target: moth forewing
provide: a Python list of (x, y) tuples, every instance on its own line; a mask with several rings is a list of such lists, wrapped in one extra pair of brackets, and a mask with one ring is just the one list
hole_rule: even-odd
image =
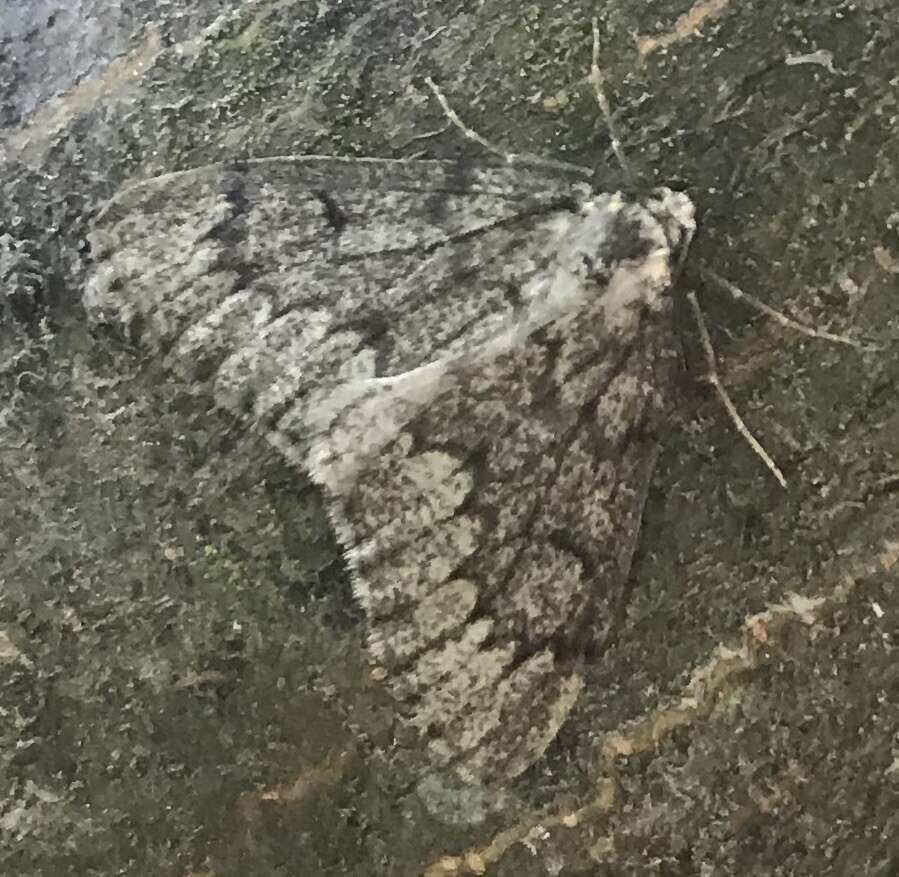
[[(355, 384), (349, 394), (356, 400), (336, 413), (332, 428), (312, 442), (307, 467), (331, 497), (331, 512), (351, 565), (356, 593), (369, 615), (371, 656), (389, 671), (390, 684), (402, 695), (401, 714), (429, 740), (430, 758), (469, 780), (490, 783), (519, 774), (543, 754), (576, 701), (583, 682), (573, 637), (587, 629), (601, 639), (629, 566), (655, 452), (656, 425), (668, 388), (671, 338), (669, 286), (678, 250), (693, 230), (692, 206), (687, 197), (665, 190), (648, 206), (616, 194), (595, 196), (564, 221), (543, 275), (532, 278), (526, 307), (473, 349), (404, 374)], [(478, 651), (463, 647), (487, 622), (489, 634)]]

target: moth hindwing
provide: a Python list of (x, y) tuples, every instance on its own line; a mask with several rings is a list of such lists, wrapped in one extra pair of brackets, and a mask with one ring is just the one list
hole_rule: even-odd
[(453, 163), (300, 156), (218, 165), (149, 180), (121, 191), (100, 214), (91, 239), (98, 263), (85, 291), (85, 305), (96, 320), (115, 323), (161, 353), (173, 370), (211, 389), (217, 404), (243, 419), (322, 485), (365, 614), (371, 658), (384, 670), (403, 722), (421, 734), (430, 766), (473, 784), (498, 785), (540, 758), (570, 711), (583, 684), (582, 656), (587, 645), (602, 641), (631, 561), (672, 377), (672, 267), (694, 224), (688, 197), (664, 189), (642, 202), (591, 191), (577, 172), (498, 164), (474, 167)]

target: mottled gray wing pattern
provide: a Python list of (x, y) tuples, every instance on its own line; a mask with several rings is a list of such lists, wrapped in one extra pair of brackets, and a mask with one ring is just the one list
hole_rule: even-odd
[(403, 719), (425, 739), (431, 767), (487, 785), (519, 774), (542, 755), (579, 695), (583, 648), (602, 639), (629, 568), (670, 384), (672, 302), (668, 290), (674, 252), (692, 227), (692, 207), (685, 197), (663, 190), (644, 203), (627, 202), (618, 195), (593, 195), (577, 179), (516, 166), (466, 168), (452, 163), (303, 158), (256, 161), (239, 168), (211, 167), (150, 181), (123, 192), (102, 212), (92, 239), (99, 265), (84, 294), (87, 306), (99, 319), (118, 321), (164, 352), (173, 368), (212, 385), (217, 402), (262, 429), (273, 443), (323, 485), (368, 623), (371, 656), (385, 671)]
[[(225, 407), (267, 422), (279, 417), (312, 387), (324, 387), (352, 377), (399, 373), (486, 338), (521, 309), (529, 280), (543, 271), (560, 213), (568, 217), (588, 190), (572, 180), (500, 166), (480, 169), (444, 162), (305, 157), (255, 160), (240, 166), (212, 166), (150, 179), (120, 192), (98, 217), (91, 239), (97, 266), (84, 295), (89, 313), (102, 320), (120, 322), (147, 344), (166, 349), (171, 365), (193, 377), (215, 377), (216, 399)], [(294, 420), (303, 420), (302, 403), (293, 410)]]

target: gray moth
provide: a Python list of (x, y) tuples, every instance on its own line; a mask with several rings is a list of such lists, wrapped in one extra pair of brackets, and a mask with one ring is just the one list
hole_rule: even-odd
[(96, 265), (83, 293), (87, 312), (98, 322), (115, 324), (163, 357), (169, 368), (210, 390), (218, 404), (258, 431), (321, 486), (367, 620), (369, 654), (394, 695), (400, 720), (420, 736), (430, 770), (474, 786), (496, 786), (520, 774), (541, 757), (571, 710), (584, 683), (584, 653), (603, 640), (627, 577), (671, 393), (674, 343), (672, 275), (695, 226), (688, 196), (661, 188), (642, 200), (592, 190), (580, 168), (296, 156), (215, 165), (150, 179), (123, 190), (100, 212), (90, 239)]

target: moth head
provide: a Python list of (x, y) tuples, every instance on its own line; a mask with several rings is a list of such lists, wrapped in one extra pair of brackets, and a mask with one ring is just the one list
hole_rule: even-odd
[(667, 238), (670, 250), (677, 258), (678, 263), (682, 260), (688, 248), (696, 229), (695, 209), (691, 200), (685, 193), (674, 191), (666, 187), (656, 188), (646, 202), (646, 208), (661, 226)]
[(650, 197), (642, 200), (630, 200), (620, 193), (598, 195), (584, 204), (577, 222), (572, 224), (560, 249), (560, 259), (565, 267), (581, 280), (605, 285), (620, 268), (642, 264), (664, 252), (671, 264), (677, 264), (686, 250), (695, 228), (693, 204), (686, 195), (667, 189), (656, 189)]

